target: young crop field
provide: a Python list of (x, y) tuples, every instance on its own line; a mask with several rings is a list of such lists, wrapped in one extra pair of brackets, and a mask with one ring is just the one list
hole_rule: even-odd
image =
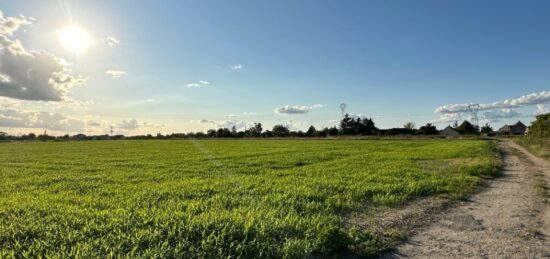
[(359, 208), (392, 206), (405, 203), (420, 197), (443, 196), (452, 199), (463, 197), (482, 179), (492, 175), (497, 165), (493, 142), (478, 140), (163, 140), (108, 141), (0, 143), (0, 258), (45, 257), (67, 258), (72, 257), (102, 258), (107, 257), (208, 258), (297, 258), (333, 256), (348, 252), (370, 257), (387, 247), (389, 241), (380, 239), (367, 231), (343, 223), (350, 214)]

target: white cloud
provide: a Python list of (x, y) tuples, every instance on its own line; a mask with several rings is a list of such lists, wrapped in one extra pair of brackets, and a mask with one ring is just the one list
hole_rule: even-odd
[(224, 117), (229, 118), (234, 118), (248, 116), (256, 115), (258, 113), (252, 112), (243, 112), (239, 114), (235, 114), (233, 113), (224, 115)]
[(430, 121), (430, 123), (435, 123), (437, 124), (442, 123), (446, 123), (459, 122), (465, 120), (462, 118), (466, 118), (469, 116), (465, 113), (442, 113), (439, 118), (434, 120)]
[(274, 113), (277, 114), (303, 114), (307, 113), (312, 110), (325, 107), (325, 106), (320, 104), (316, 104), (311, 106), (299, 105), (287, 105), (280, 107), (275, 108)]
[(11, 81), (9, 77), (9, 76), (2, 74), (0, 74), (0, 83), (9, 83)]
[[(508, 99), (501, 101), (491, 103), (479, 104), (479, 110), (488, 110), (508, 108), (516, 108), (526, 106), (528, 106), (550, 102), (550, 91), (543, 91), (539, 93), (533, 93), (529, 94), (516, 98), (512, 99)], [(448, 104), (436, 108), (434, 112), (443, 114), (450, 113), (454, 113), (469, 112), (468, 106), (471, 104)]]
[(86, 131), (86, 122), (82, 120), (69, 117), (59, 113), (39, 112), (35, 112), (20, 110), (13, 108), (2, 108), (0, 111), (0, 127), (17, 128), (29, 128), (44, 129), (56, 131), (81, 132)]
[(202, 80), (200, 81), (199, 81), (195, 83), (190, 83), (186, 85), (186, 87), (191, 88), (198, 88), (205, 87), (211, 84), (210, 83), (210, 82)]
[(142, 125), (139, 124), (136, 119), (133, 119), (129, 120), (124, 120), (120, 123), (117, 126), (117, 128), (128, 130), (133, 130), (138, 128), (142, 126)]
[[(541, 91), (543, 92), (529, 94), (516, 98), (490, 103), (478, 104), (479, 111), (487, 111), (483, 113), (482, 122), (498, 122), (502, 119), (510, 118), (527, 117), (511, 108), (518, 108), (528, 106), (537, 105), (538, 108), (536, 113), (541, 111), (545, 108), (544, 103), (550, 103), (550, 91)], [(448, 104), (436, 108), (434, 112), (439, 113), (441, 117), (431, 122), (434, 123), (439, 123), (456, 121), (460, 121), (464, 118), (470, 119), (471, 114), (468, 107), (473, 104)]]
[(2, 74), (2, 80), (0, 80), (0, 96), (4, 96), (24, 100), (59, 101), (67, 100), (66, 93), (73, 87), (84, 84), (85, 79), (71, 75), (70, 64), (64, 60), (44, 51), (26, 50), (18, 40), (11, 40), (6, 35), (10, 35), (22, 25), (30, 23), (31, 20), (20, 17), (12, 17), (4, 18), (2, 14), (0, 21), (0, 74)]
[(110, 36), (105, 39), (106, 44), (110, 46), (111, 47), (113, 47), (121, 43), (120, 42), (120, 41), (114, 37)]
[(0, 107), (6, 108), (11, 107), (17, 107), (21, 105), (22, 101), (16, 99), (5, 97), (0, 96)]
[(534, 115), (538, 115), (545, 114), (550, 112), (550, 110), (546, 105), (542, 104), (538, 104), (537, 106), (537, 110), (534, 113)]
[(515, 118), (522, 117), (524, 116), (515, 110), (511, 109), (499, 109), (497, 110), (493, 110), (487, 111), (483, 113), (483, 122), (487, 123), (491, 123), (498, 122), (502, 119)]
[(166, 126), (162, 124), (153, 124), (146, 122), (140, 123), (135, 119), (130, 119), (128, 120), (124, 120), (114, 126), (117, 129), (128, 131), (136, 130), (142, 128), (163, 128)]
[(107, 75), (111, 76), (113, 78), (119, 78), (126, 75), (126, 72), (121, 70), (108, 70), (104, 73)]
[(235, 126), (237, 130), (242, 130), (246, 128), (248, 124), (246, 121), (234, 120), (216, 120), (218, 121), (212, 120), (202, 119), (198, 121), (200, 123), (211, 124), (216, 128), (231, 128)]
[(21, 27), (21, 26), (26, 25), (32, 24), (33, 18), (20, 15), (15, 17), (4, 17), (3, 13), (0, 10), (0, 35), (11, 35)]
[(309, 127), (309, 126), (302, 122), (298, 122), (293, 120), (287, 120), (283, 125), (287, 127), (288, 129), (292, 131), (296, 131), (303, 130)]
[(239, 70), (244, 68), (244, 66), (240, 64), (235, 65), (231, 66), (231, 69), (235, 70)]

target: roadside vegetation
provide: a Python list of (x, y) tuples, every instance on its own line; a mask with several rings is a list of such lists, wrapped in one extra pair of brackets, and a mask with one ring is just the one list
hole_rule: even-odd
[(531, 152), (531, 153), (543, 158), (550, 160), (550, 113), (546, 113), (548, 114), (538, 115), (536, 121), (533, 122), (529, 128), (528, 134), (523, 137), (519, 137), (514, 139), (517, 143), (523, 146)]
[(0, 145), (0, 258), (54, 257), (63, 258), (79, 257), (94, 258), (114, 257), (173, 258), (297, 258), (330, 256), (353, 253), (363, 256), (374, 256), (404, 236), (397, 229), (376, 233), (345, 223), (348, 216), (359, 208), (373, 208), (398, 205), (423, 197), (441, 197), (458, 200), (468, 194), (479, 181), (494, 174), (497, 163), (493, 142), (481, 140), (285, 140), (276, 141), (255, 140), (154, 140), (74, 142), (7, 142)]

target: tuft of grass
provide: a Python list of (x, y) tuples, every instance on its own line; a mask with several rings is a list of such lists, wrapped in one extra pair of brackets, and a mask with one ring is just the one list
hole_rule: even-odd
[(495, 172), (494, 143), (482, 140), (315, 140), (307, 141), (285, 140), (239, 140), (229, 141), (207, 140), (60, 142), (0, 143), (0, 258), (45, 257), (127, 257), (138, 258), (163, 257), (210, 258), (230, 257), (253, 258), (294, 258), (336, 256), (345, 251), (364, 256), (373, 256), (390, 247), (395, 241), (404, 237), (403, 229), (392, 228), (373, 231), (343, 224), (345, 217), (360, 208), (402, 204), (418, 198), (439, 195), (455, 198), (463, 197), (478, 183)]
[(545, 159), (550, 160), (550, 138), (538, 138), (526, 136), (524, 137), (520, 137), (514, 138), (514, 141), (520, 145), (524, 147), (530, 152), (535, 155), (541, 157)]

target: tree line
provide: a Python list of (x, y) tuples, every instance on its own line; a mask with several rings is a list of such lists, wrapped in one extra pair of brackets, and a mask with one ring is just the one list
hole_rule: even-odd
[[(62, 136), (38, 135), (31, 133), (18, 136), (12, 136), (0, 131), (0, 140), (96, 140), (119, 139), (160, 139), (183, 138), (240, 138), (299, 137), (318, 137), (341, 136), (384, 136), (407, 135), (437, 135), (439, 131), (434, 124), (428, 123), (417, 128), (412, 122), (407, 123), (401, 128), (379, 129), (371, 118), (350, 117), (347, 113), (339, 122), (338, 126), (326, 127), (318, 129), (312, 125), (306, 131), (298, 130), (290, 130), (287, 126), (280, 124), (275, 125), (270, 129), (264, 129), (262, 124), (258, 122), (254, 123), (252, 127), (240, 131), (234, 126), (231, 128), (226, 128), (210, 129), (205, 132), (174, 133), (165, 135), (161, 134), (153, 135), (149, 134), (145, 135), (132, 136), (116, 135), (93, 135), (77, 134), (72, 136), (66, 135)], [(493, 132), (492, 127), (487, 124), (480, 128), (466, 120), (459, 125), (456, 121), (452, 128), (464, 135), (472, 135), (487, 134)]]

